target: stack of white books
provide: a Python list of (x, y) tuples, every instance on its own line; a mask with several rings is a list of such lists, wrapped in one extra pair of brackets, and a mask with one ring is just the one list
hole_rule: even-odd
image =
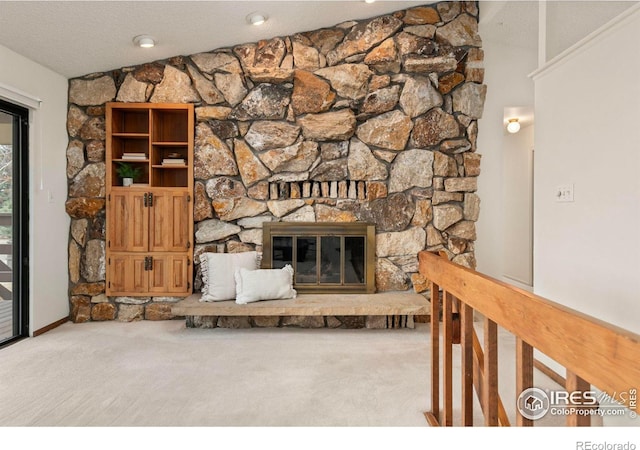
[(147, 158), (145, 153), (134, 153), (124, 152), (122, 155), (122, 159), (125, 160), (146, 160)]
[(185, 159), (181, 158), (164, 158), (162, 161), (162, 165), (185, 165)]

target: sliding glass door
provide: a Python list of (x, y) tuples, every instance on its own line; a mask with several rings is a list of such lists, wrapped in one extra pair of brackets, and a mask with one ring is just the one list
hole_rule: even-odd
[(28, 249), (28, 181), (27, 177), (28, 147), (28, 110), (0, 100), (0, 345), (4, 345), (28, 335), (28, 273)]

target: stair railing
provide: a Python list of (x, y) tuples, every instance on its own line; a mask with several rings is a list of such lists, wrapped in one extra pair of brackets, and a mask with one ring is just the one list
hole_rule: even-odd
[[(424, 415), (431, 425), (453, 426), (453, 345), (460, 345), (461, 387), (459, 400), (461, 404), (461, 425), (473, 426), (473, 402), (474, 388), (479, 401), (486, 426), (510, 425), (507, 414), (498, 393), (498, 327), (505, 329), (516, 337), (516, 397), (519, 401), (516, 414), (516, 426), (533, 426), (539, 408), (548, 408), (556, 399), (545, 399), (550, 403), (544, 404), (545, 392), (533, 386), (534, 360), (534, 349), (538, 350), (566, 368), (566, 393), (561, 398), (566, 406), (566, 426), (589, 426), (592, 419), (588, 409), (595, 409), (592, 385), (602, 391), (636, 414), (638, 410), (636, 396), (640, 383), (640, 335), (631, 332), (453, 263), (444, 256), (425, 251), (419, 253), (419, 272), (431, 282), (431, 410)], [(483, 343), (479, 340), (474, 328), (474, 316), (477, 312), (482, 317)], [(530, 398), (523, 398), (522, 393), (531, 393)], [(442, 328), (442, 355), (440, 345)]]

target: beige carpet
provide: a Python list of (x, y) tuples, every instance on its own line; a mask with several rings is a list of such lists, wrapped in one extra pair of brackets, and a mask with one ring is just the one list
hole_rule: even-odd
[[(416, 329), (383, 330), (273, 329), (230, 330), (226, 329), (186, 329), (183, 321), (143, 322), (134, 323), (100, 322), (81, 324), (68, 323), (36, 338), (27, 339), (0, 350), (0, 426), (132, 426), (136, 427), (217, 426), (249, 426), (426, 427), (423, 412), (429, 408), (429, 327), (418, 323)], [(500, 362), (500, 392), (512, 422), (515, 412), (513, 338), (501, 330)], [(544, 375), (536, 373), (536, 387), (559, 388)], [(563, 421), (550, 421), (546, 419), (537, 425), (563, 425)], [(482, 424), (479, 406), (476, 401), (476, 424)], [(453, 390), (458, 390), (459, 383), (456, 379)]]
[(64, 325), (39, 337), (25, 340), (0, 351), (0, 426), (368, 426), (425, 426), (423, 411), (428, 403), (428, 348), (424, 330), (358, 330), (260, 329), (238, 330), (186, 329), (183, 321), (131, 323), (103, 322)]

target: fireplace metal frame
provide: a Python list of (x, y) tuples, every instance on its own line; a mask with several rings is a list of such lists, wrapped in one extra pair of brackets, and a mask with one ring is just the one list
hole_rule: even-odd
[[(375, 293), (375, 288), (376, 244), (375, 225), (370, 223), (356, 222), (264, 222), (263, 227), (263, 247), (262, 268), (272, 268), (272, 237), (287, 237), (294, 237), (333, 236), (345, 237), (352, 236), (363, 236), (365, 240), (364, 258), (365, 266), (365, 282), (361, 284), (348, 284), (343, 282), (339, 283), (295, 284), (294, 286), (297, 291), (303, 293)], [(344, 274), (341, 269), (341, 280), (344, 280)], [(296, 249), (293, 244), (293, 251), (295, 255)], [(292, 256), (294, 263), (296, 256)], [(341, 265), (344, 269), (344, 260)]]

